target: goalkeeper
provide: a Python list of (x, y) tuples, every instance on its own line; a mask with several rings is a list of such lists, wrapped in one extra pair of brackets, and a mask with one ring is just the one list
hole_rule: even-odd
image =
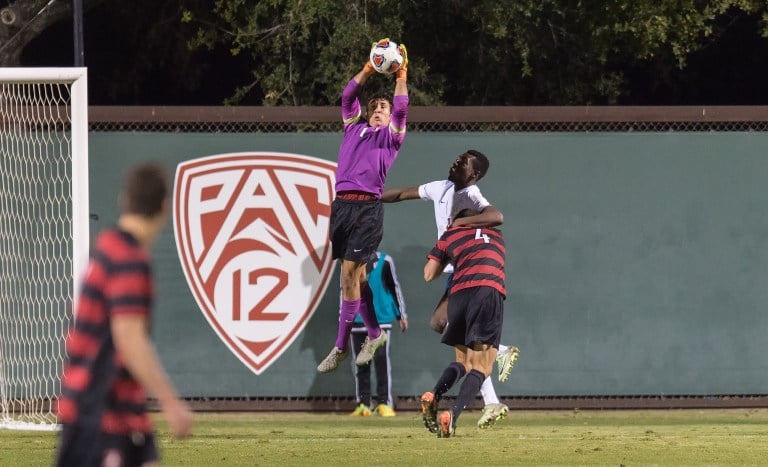
[(332, 204), (329, 230), (333, 259), (340, 259), (342, 299), (336, 342), (327, 356), (316, 368), (319, 373), (334, 371), (348, 355), (348, 343), (355, 316), (359, 313), (366, 327), (367, 335), (355, 361), (359, 365), (369, 364), (377, 348), (386, 343), (386, 333), (382, 332), (375, 315), (370, 288), (364, 286), (366, 279), (366, 264), (373, 259), (383, 236), (383, 210), (381, 197), (387, 173), (395, 160), (405, 137), (408, 102), (407, 76), (408, 62), (405, 46), (400, 45), (399, 49), (404, 58), (402, 66), (395, 74), (395, 87), (392, 102), (384, 97), (376, 97), (368, 101), (364, 120), (358, 98), (365, 83), (376, 72), (369, 61), (347, 84), (341, 95), (341, 110), (344, 127), (344, 134), (339, 153), (336, 174), (336, 197)]

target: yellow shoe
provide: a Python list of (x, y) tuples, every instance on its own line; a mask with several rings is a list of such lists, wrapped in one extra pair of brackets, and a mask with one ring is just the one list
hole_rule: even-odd
[(387, 404), (379, 404), (376, 408), (376, 413), (381, 416), (384, 417), (393, 417), (397, 416), (395, 411), (392, 407)]
[(348, 415), (353, 416), (358, 416), (367, 417), (372, 415), (371, 411), (368, 406), (362, 403), (361, 403), (354, 409), (355, 410)]

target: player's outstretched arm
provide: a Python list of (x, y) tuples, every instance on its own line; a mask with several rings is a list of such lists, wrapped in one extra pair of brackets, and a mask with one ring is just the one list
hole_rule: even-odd
[(401, 66), (395, 73), (395, 86), (394, 97), (399, 95), (404, 96), (408, 96), (407, 79), (407, 75), (408, 67), (409, 63), (407, 54), (407, 50), (404, 44), (400, 44), (398, 48), (400, 52), (403, 57), (403, 62)]
[(342, 119), (345, 125), (357, 123), (361, 116), (361, 110), (358, 97), (364, 84), (372, 74), (377, 73), (370, 62), (367, 60), (361, 70), (348, 82), (343, 91), (341, 97), (341, 109)]
[(123, 360), (128, 370), (147, 392), (156, 398), (174, 436), (182, 439), (190, 434), (192, 422), (192, 414), (186, 403), (180, 400), (176, 391), (161, 364), (154, 347), (149, 338), (146, 331), (148, 327), (145, 316), (138, 316), (127, 315), (113, 317), (111, 323), (111, 332), (116, 350)]
[(420, 199), (418, 188), (418, 186), (414, 187), (400, 188), (388, 188), (383, 191), (381, 201), (387, 203), (398, 202), (407, 200), (416, 199)]
[(489, 205), (478, 214), (471, 216), (455, 219), (451, 226), (456, 227), (462, 226), (467, 227), (494, 227), (503, 224), (503, 214), (496, 208), (492, 205)]

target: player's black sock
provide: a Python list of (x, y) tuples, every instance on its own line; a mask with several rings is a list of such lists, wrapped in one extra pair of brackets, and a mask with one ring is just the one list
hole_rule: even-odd
[(452, 362), (444, 371), (440, 378), (438, 380), (433, 391), (435, 396), (436, 400), (440, 400), (443, 394), (444, 394), (457, 382), (466, 374), (466, 370), (463, 364), (456, 362)]
[(480, 390), (482, 384), (486, 377), (483, 373), (473, 369), (467, 375), (460, 387), (459, 393), (456, 399), (455, 405), (453, 409), (454, 424), (463, 410), (474, 400)]

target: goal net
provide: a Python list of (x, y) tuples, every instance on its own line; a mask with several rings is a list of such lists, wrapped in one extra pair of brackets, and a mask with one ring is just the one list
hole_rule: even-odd
[(72, 305), (87, 259), (89, 239), (88, 212), (87, 75), (85, 68), (0, 68), (0, 428), (51, 429), (56, 428), (55, 401), (60, 391), (60, 374), (65, 353), (64, 342), (71, 318)]

